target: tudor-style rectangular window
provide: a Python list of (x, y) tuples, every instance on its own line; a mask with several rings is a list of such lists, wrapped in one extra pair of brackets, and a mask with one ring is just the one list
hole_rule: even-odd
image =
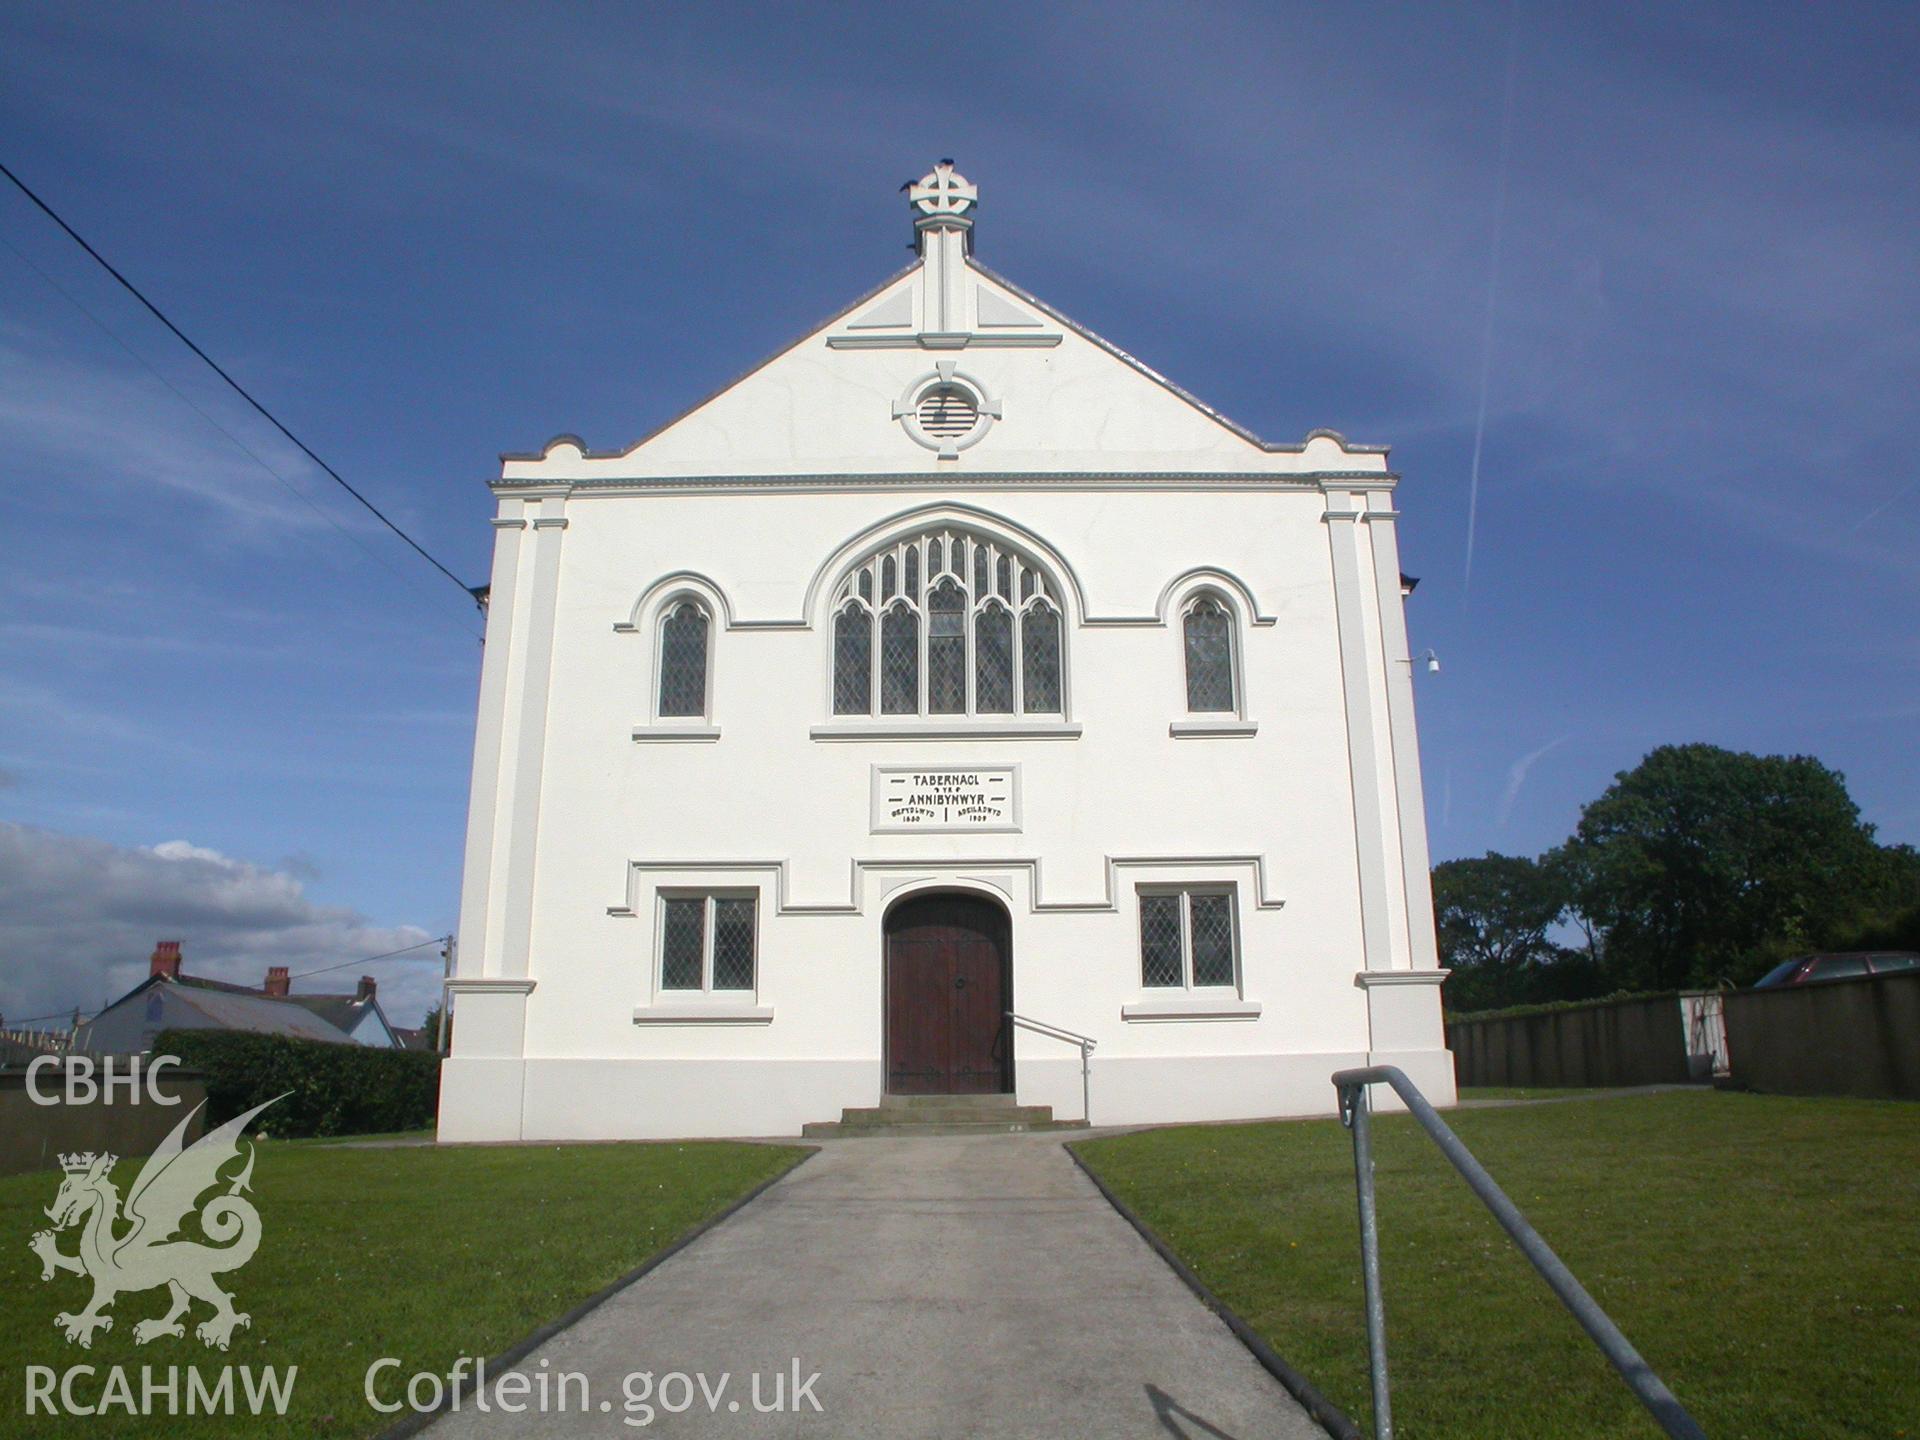
[(1234, 890), (1230, 887), (1182, 887), (1139, 891), (1142, 985), (1154, 989), (1228, 988), (1237, 984), (1237, 931), (1234, 912)]
[(663, 894), (661, 909), (659, 986), (663, 992), (749, 992), (755, 988), (756, 954), (755, 897), (748, 894)]

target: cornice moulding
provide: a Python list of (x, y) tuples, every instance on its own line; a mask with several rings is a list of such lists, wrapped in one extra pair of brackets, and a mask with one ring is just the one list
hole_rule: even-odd
[(1364, 971), (1357, 973), (1353, 982), (1356, 987), (1365, 990), (1378, 986), (1440, 985), (1452, 973), (1449, 968), (1430, 970), (1388, 970)]
[(1391, 491), (1402, 477), (1390, 471), (1146, 471), (1002, 472), (953, 469), (939, 472), (843, 472), (807, 474), (582, 477), (564, 481), (541, 477), (504, 477), (486, 482), (494, 494), (525, 499), (658, 492), (762, 491), (803, 493), (896, 488), (1030, 488), (1117, 490), (1167, 489)]

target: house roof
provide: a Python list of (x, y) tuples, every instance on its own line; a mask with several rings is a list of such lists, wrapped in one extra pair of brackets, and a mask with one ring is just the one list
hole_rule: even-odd
[(303, 1006), (216, 982), (175, 984), (176, 999), (218, 1024), (227, 1028), (342, 1044), (349, 1039), (342, 1029)]
[(262, 993), (255, 987), (198, 976), (179, 974), (171, 978), (171, 983), (192, 987), (223, 991), (228, 993), (257, 995)]
[(328, 994), (324, 995), (290, 995), (284, 998), (349, 1035), (371, 1009), (378, 1017), (398, 1042), (398, 1032), (387, 1022), (375, 999), (354, 994)]

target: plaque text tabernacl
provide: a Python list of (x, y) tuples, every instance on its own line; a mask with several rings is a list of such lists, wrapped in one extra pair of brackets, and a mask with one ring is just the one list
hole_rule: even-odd
[(938, 767), (874, 766), (870, 817), (872, 830), (1017, 831), (1020, 827), (1017, 765), (988, 767)]

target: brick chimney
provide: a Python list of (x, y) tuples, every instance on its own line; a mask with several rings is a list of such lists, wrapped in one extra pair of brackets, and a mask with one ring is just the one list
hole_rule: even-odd
[(150, 976), (163, 976), (169, 979), (179, 979), (181, 960), (181, 941), (158, 941), (150, 959)]
[(267, 970), (262, 990), (262, 994), (273, 997), (287, 997), (290, 990), (289, 969), (285, 966), (271, 966)]
[(366, 1002), (374, 999), (377, 991), (377, 983), (374, 977), (368, 976), (361, 976), (359, 981), (355, 997), (357, 1001)]

